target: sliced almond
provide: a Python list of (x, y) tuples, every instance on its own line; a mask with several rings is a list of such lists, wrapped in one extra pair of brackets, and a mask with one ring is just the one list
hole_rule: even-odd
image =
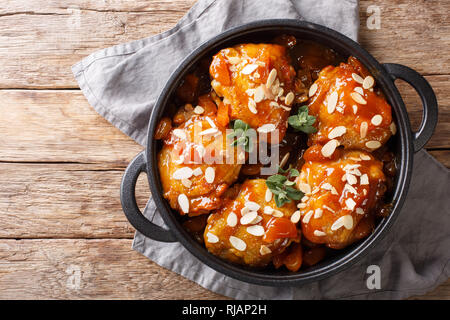
[(276, 209), (275, 208), (272, 214), (272, 216), (280, 218), (285, 216), (284, 215), (281, 211), (280, 211)]
[(359, 104), (366, 105), (367, 103), (367, 102), (362, 96), (362, 95), (357, 92), (352, 92), (350, 95), (353, 100)]
[(276, 128), (277, 127), (273, 124), (265, 124), (261, 126), (257, 129), (258, 132), (263, 133), (268, 133), (274, 131)]
[(300, 220), (301, 215), (300, 210), (299, 212), (298, 210), (294, 212), (290, 218), (291, 222), (295, 224), (299, 222)]
[(369, 179), (367, 174), (363, 174), (360, 178), (360, 185), (369, 185)]
[(214, 122), (210, 117), (205, 117), (205, 118), (209, 124), (211, 128), (217, 128), (216, 124)]
[[(302, 197), (301, 202), (305, 202), (309, 200), (309, 196), (306, 196), (306, 195)], [(310, 193), (309, 191), (308, 195)]]
[(184, 194), (180, 194), (178, 197), (178, 203), (181, 209), (184, 213), (188, 213), (189, 211), (189, 201), (186, 195)]
[(255, 202), (251, 201), (247, 201), (246, 203), (245, 201), (245, 207), (249, 208), (250, 211), (258, 211), (260, 209), (260, 205)]
[(304, 216), (302, 220), (303, 223), (309, 223), (309, 222), (311, 218), (314, 213), (314, 212), (315, 211), (311, 210), (307, 212)]
[(285, 100), (285, 104), (289, 106), (293, 103), (295, 96), (293, 92), (290, 92), (286, 95)]
[(336, 107), (338, 99), (338, 93), (335, 91), (328, 96), (327, 103), (327, 110), (329, 114), (333, 113)]
[(371, 160), (371, 157), (370, 156), (365, 154), (361, 154), (360, 157), (360, 159), (366, 161)]
[(231, 227), (235, 227), (237, 224), (238, 220), (237, 215), (233, 212), (232, 212), (228, 215), (227, 220), (227, 225)]
[(205, 171), (205, 179), (207, 183), (213, 183), (215, 178), (215, 169), (212, 167), (207, 167)]
[(240, 251), (244, 251), (245, 250), (247, 246), (245, 242), (239, 238), (238, 238), (234, 236), (230, 236), (229, 239), (230, 242), (232, 246), (236, 249)]
[(202, 174), (203, 173), (201, 168), (199, 167), (197, 167), (197, 168), (193, 170), (193, 174), (194, 176), (198, 176)]
[(353, 105), (352, 107), (353, 109), (353, 113), (356, 114), (358, 110), (358, 106), (357, 105)]
[(358, 194), (357, 190), (354, 187), (347, 183), (344, 187), (344, 190), (347, 190), (352, 193), (356, 195)]
[(250, 224), (257, 224), (264, 219), (262, 217), (258, 215), (254, 220), (252, 220)]
[(362, 122), (360, 126), (360, 136), (361, 138), (365, 138), (367, 134), (368, 130), (368, 126), (367, 122)]
[(260, 86), (255, 89), (254, 97), (254, 101), (257, 103), (261, 102), (265, 97), (264, 88), (261, 86)]
[(392, 134), (393, 135), (395, 135), (396, 134), (397, 130), (396, 126), (394, 122), (393, 121), (390, 125), (390, 130)]
[(178, 180), (187, 179), (191, 178), (193, 174), (193, 170), (191, 168), (187, 167), (183, 167), (181, 168), (176, 170), (172, 175), (172, 179)]
[(218, 133), (220, 131), (216, 128), (210, 128), (208, 129), (207, 129), (199, 133), (200, 136), (205, 136), (214, 135)]
[(317, 83), (313, 83), (310, 88), (309, 91), (309, 97), (310, 97), (314, 96), (318, 89), (318, 87)]
[(324, 157), (331, 157), (331, 155), (332, 155), (339, 144), (339, 143), (337, 140), (333, 139), (329, 141), (322, 147), (321, 152)]
[(212, 243), (217, 243), (219, 242), (219, 238), (214, 234), (210, 232), (209, 231), (206, 235), (207, 239), (206, 238), (207, 242)]
[(255, 100), (254, 100), (250, 98), (248, 102), (248, 107), (250, 111), (254, 114), (257, 114), (258, 112), (256, 108), (256, 104)]
[(240, 63), (241, 61), (242, 60), (238, 57), (227, 57), (228, 62), (231, 64), (235, 65)]
[(182, 181), (181, 182), (186, 188), (190, 188), (192, 185), (192, 181), (188, 179), (184, 178), (180, 180)]
[(265, 197), (265, 201), (268, 202), (270, 202), (272, 199), (273, 195), (270, 189), (266, 189)]
[(264, 214), (271, 215), (274, 211), (274, 209), (273, 208), (269, 206), (265, 206), (263, 212)]
[(361, 76), (355, 73), (352, 73), (352, 78), (358, 83), (363, 84), (364, 80)]
[(261, 245), (260, 250), (260, 254), (264, 256), (265, 255), (272, 253), (272, 252), (269, 247), (268, 247), (265, 245)]
[(381, 124), (383, 119), (382, 116), (377, 114), (378, 115), (373, 116), (371, 120), (371, 123), (376, 126), (380, 125)]
[(323, 209), (324, 208), (329, 211), (333, 213), (335, 213), (335, 211), (333, 209), (326, 205), (323, 205)]
[(355, 87), (354, 90), (356, 92), (360, 94), (360, 95), (364, 95), (364, 93), (363, 88), (358, 86), (359, 87)]
[(357, 209), (356, 207), (356, 213), (360, 215), (363, 215), (364, 214), (364, 210), (363, 209), (358, 207)]
[(372, 149), (376, 149), (380, 147), (381, 147), (381, 143), (378, 141), (367, 141), (369, 142), (365, 142), (367, 143), (365, 144), (367, 148)]
[(287, 162), (289, 158), (290, 154), (288, 151), (283, 157), (283, 158), (280, 163), (279, 165), (281, 169), (282, 168), (283, 168)]
[(248, 233), (255, 236), (263, 236), (265, 232), (264, 228), (262, 226), (258, 225), (254, 225), (246, 228), (247, 233)]
[(251, 223), (257, 216), (258, 215), (256, 211), (252, 211), (241, 217), (240, 222), (243, 225), (247, 225)]
[(315, 219), (317, 219), (321, 217), (322, 217), (323, 211), (321, 208), (317, 208), (315, 211), (314, 216)]
[(266, 82), (266, 87), (269, 88), (272, 86), (277, 76), (277, 71), (274, 67), (270, 72)]
[(302, 209), (306, 208), (307, 204), (305, 203), (299, 203), (298, 205), (297, 203), (297, 208)]
[(349, 230), (352, 229), (353, 225), (353, 219), (351, 215), (344, 215), (346, 216), (342, 216), (335, 221), (331, 227), (332, 232), (333, 231), (337, 230), (342, 227), (344, 227)]
[(300, 182), (298, 186), (300, 191), (304, 193), (305, 194), (310, 194), (311, 192), (311, 188), (309, 184), (302, 182)]
[(173, 132), (173, 134), (177, 137), (181, 139), (186, 139), (187, 137), (185, 131), (181, 129), (174, 129)]
[(364, 80), (362, 85), (363, 85), (364, 90), (365, 89), (369, 89), (373, 87), (375, 83), (375, 81), (373, 77), (371, 76), (367, 76)]
[(326, 236), (326, 233), (322, 231), (318, 230), (315, 230), (314, 233), (315, 236), (320, 237), (322, 236)]
[(200, 106), (196, 106), (194, 109), (194, 113), (199, 114), (199, 115), (204, 113), (204, 108)]
[(245, 66), (241, 71), (242, 74), (247, 75), (248, 75), (254, 72), (258, 67), (258, 65), (256, 64), (249, 64)]
[(329, 132), (328, 137), (329, 139), (333, 139), (341, 136), (345, 134), (346, 132), (346, 127), (344, 126), (339, 126), (334, 128)]
[(352, 209), (353, 211), (356, 205), (356, 202), (351, 198), (349, 198), (345, 200), (346, 208), (352, 211)]
[(353, 175), (349, 173), (346, 173), (346, 178), (347, 182), (351, 185), (353, 185), (357, 183), (357, 178)]
[(240, 210), (242, 211), (240, 211), (242, 216), (245, 215), (250, 212), (250, 209), (247, 207), (245, 207)]

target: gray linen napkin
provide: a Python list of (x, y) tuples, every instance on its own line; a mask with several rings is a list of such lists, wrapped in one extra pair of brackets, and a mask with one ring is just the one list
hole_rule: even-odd
[[(422, 151), (415, 156), (414, 173), (409, 193), (403, 210), (392, 230), (370, 253), (350, 268), (332, 277), (300, 287), (273, 288), (248, 284), (225, 276), (206, 266), (193, 256), (178, 243), (162, 243), (151, 240), (136, 232), (133, 248), (162, 266), (178, 273), (217, 293), (239, 299), (377, 299), (402, 298), (425, 293), (449, 278), (450, 219), (448, 209), (450, 205), (450, 180), (449, 171), (426, 152)], [(356, 40), (359, 26), (358, 0), (199, 0), (174, 28), (159, 35), (101, 50), (92, 54), (73, 66), (73, 72), (83, 93), (97, 112), (126, 134), (142, 145), (146, 143), (147, 125), (150, 113), (160, 91), (171, 73), (182, 59), (200, 44), (226, 29), (255, 20), (278, 18), (302, 19), (328, 26)], [(144, 211), (145, 216), (160, 226), (165, 226), (151, 199)], [(374, 267), (381, 272), (379, 285), (369, 277)], [(367, 284), (375, 284), (376, 288)]]

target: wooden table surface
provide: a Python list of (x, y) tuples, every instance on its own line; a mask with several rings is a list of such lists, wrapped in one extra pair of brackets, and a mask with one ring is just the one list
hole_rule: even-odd
[[(124, 217), (119, 200), (119, 185), (125, 166), (142, 148), (98, 115), (87, 103), (72, 75), (70, 67), (85, 56), (99, 49), (160, 33), (174, 26), (193, 4), (194, 0), (127, 1), (123, 0), (73, 0), (67, 1), (5, 0), (0, 7), (0, 293), (0, 299), (95, 299), (99, 298), (150, 299), (218, 299), (225, 298), (158, 266), (131, 249), (133, 230)], [(436, 132), (426, 147), (430, 153), (446, 166), (450, 166), (450, 18), (450, 0), (362, 0), (360, 9), (361, 25), (360, 40), (363, 46), (382, 62), (402, 63), (424, 74), (435, 90), (439, 101), (440, 117)], [(421, 120), (421, 103), (415, 92), (404, 83), (398, 82), (415, 128)], [(367, 24), (369, 5), (377, 5), (381, 11), (381, 29), (370, 29)], [(450, 299), (450, 280), (421, 298)], [(141, 177), (138, 184), (139, 203), (142, 208), (149, 195), (145, 177)]]

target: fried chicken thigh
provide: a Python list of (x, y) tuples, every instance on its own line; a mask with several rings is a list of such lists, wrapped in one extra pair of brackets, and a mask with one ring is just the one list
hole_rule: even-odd
[(360, 62), (351, 56), (348, 63), (341, 63), (338, 67), (330, 66), (326, 67), (319, 73), (319, 77), (310, 88), (310, 94), (309, 113), (317, 117), (316, 126), (319, 130), (309, 138), (309, 145), (318, 144), (326, 144), (329, 140), (334, 140), (346, 148), (366, 150), (370, 152), (382, 146), (395, 131), (395, 125), (392, 121), (391, 108), (381, 93), (374, 89), (374, 80)]
[(275, 201), (269, 192), (266, 196), (267, 187), (264, 179), (245, 180), (236, 198), (228, 200), (222, 208), (209, 216), (204, 234), (204, 242), (208, 250), (213, 254), (231, 262), (257, 267), (262, 267), (267, 265), (272, 261), (273, 257), (281, 253), (294, 241), (298, 242), (300, 236), (296, 226), (290, 219), (291, 215), (297, 210), (294, 202), (287, 203), (281, 208), (276, 207)]
[(203, 109), (200, 115), (190, 110), (181, 110), (175, 117), (175, 123), (182, 123), (177, 127), (172, 129), (163, 141), (163, 146), (158, 155), (158, 165), (165, 198), (169, 201), (171, 207), (179, 211), (181, 215), (194, 216), (207, 213), (214, 209), (219, 208), (222, 204), (224, 194), (230, 185), (236, 181), (242, 164), (245, 160), (245, 153), (238, 147), (231, 147), (226, 137), (225, 128), (217, 123), (216, 115), (217, 109), (209, 94), (199, 98), (199, 106)]
[(347, 151), (339, 149), (329, 158), (322, 156), (320, 145), (315, 145), (307, 150), (304, 155), (305, 163), (297, 180), (297, 187), (306, 194), (299, 206), (302, 214), (301, 223), (303, 236), (308, 240), (314, 243), (325, 244), (331, 248), (338, 249), (343, 248), (356, 241), (363, 238), (372, 232), (374, 224), (374, 215), (372, 210), (384, 193), (386, 188), (382, 162), (374, 158), (370, 153), (362, 151)]
[[(229, 119), (239, 119), (245, 122), (252, 128), (267, 131), (279, 130), (279, 139), (277, 143), (282, 140), (287, 128), (287, 120), (295, 95), (293, 91), (295, 86), (295, 70), (290, 64), (285, 47), (274, 44), (242, 44), (234, 47), (221, 50), (214, 57), (210, 69), (210, 74), (212, 78), (212, 87), (219, 97), (223, 97), (225, 112), (229, 115)], [(267, 137), (266, 141), (270, 141)]]

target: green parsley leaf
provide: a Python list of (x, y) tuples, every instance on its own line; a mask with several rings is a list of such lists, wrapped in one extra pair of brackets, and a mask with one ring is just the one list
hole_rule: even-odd
[(278, 207), (282, 207), (285, 203), (289, 203), (293, 200), (300, 200), (304, 195), (304, 193), (292, 187), (296, 183), (287, 178), (292, 177), (298, 176), (299, 172), (295, 169), (289, 168), (285, 170), (280, 169), (285, 172), (282, 173), (288, 173), (288, 177), (285, 175), (277, 174), (271, 176), (267, 178), (266, 183), (267, 186), (271, 191), (274, 195), (275, 202)]
[(299, 114), (291, 116), (288, 118), (288, 122), (296, 131), (301, 131), (307, 134), (315, 133), (318, 130), (312, 125), (316, 122), (316, 117), (308, 114), (308, 105), (307, 107), (306, 105), (299, 108), (298, 113)]
[(243, 121), (238, 119), (233, 122), (233, 132), (227, 135), (227, 139), (234, 139), (230, 146), (234, 146), (241, 145), (246, 152), (253, 152), (253, 141), (255, 141), (256, 133), (253, 129), (251, 129), (249, 125)]

